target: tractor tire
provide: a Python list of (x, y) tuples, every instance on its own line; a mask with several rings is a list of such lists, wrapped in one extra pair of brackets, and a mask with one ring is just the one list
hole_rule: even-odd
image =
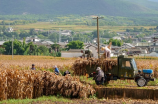
[(146, 85), (147, 84), (145, 79), (143, 78), (139, 78), (137, 81), (137, 83), (138, 87), (142, 87)]

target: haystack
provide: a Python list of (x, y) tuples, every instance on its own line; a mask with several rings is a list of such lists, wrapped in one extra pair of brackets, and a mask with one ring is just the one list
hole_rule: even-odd
[(80, 59), (75, 61), (72, 67), (73, 70), (75, 75), (84, 75), (92, 70), (94, 70), (98, 67), (102, 67), (100, 68), (105, 72), (112, 69), (112, 67), (117, 65), (117, 60), (113, 59), (99, 59), (101, 60), (93, 58), (92, 59), (86, 60)]
[[(82, 84), (79, 79), (80, 78), (69, 76), (58, 76), (51, 72), (41, 71), (28, 70), (8, 69), (2, 69), (4, 70), (0, 70), (0, 100), (15, 99), (21, 99), (30, 98), (30, 99), (39, 97), (43, 95), (55, 95), (59, 94), (64, 96), (75, 97), (84, 98), (82, 97), (87, 97), (94, 94), (95, 92), (95, 91), (90, 85)], [(86, 88), (88, 87), (89, 89)]]

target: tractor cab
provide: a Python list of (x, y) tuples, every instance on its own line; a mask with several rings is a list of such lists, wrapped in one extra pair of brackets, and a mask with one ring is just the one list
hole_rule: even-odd
[(129, 78), (133, 79), (135, 75), (136, 75), (138, 71), (136, 63), (134, 59), (135, 58), (127, 58), (126, 56), (122, 55), (121, 54), (118, 58), (118, 76), (119, 78), (123, 78), (128, 79), (126, 78), (131, 79)]

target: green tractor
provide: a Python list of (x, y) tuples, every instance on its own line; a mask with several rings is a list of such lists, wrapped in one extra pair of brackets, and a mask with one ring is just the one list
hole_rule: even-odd
[[(104, 71), (105, 75), (104, 79), (104, 83), (106, 83), (111, 80), (115, 80), (119, 79), (124, 80), (126, 79), (135, 80), (135, 81), (139, 87), (141, 87), (146, 86), (149, 81), (154, 81), (153, 74), (153, 70), (149, 69), (143, 69), (142, 71), (137, 69), (137, 66), (135, 61), (134, 58), (128, 58), (123, 55), (120, 55), (117, 60), (117, 65), (112, 67), (112, 69), (107, 71)], [(96, 78), (96, 68), (99, 66), (95, 66), (97, 67), (86, 68), (87, 72), (87, 74), (88, 72), (90, 77), (94, 77), (95, 80)]]

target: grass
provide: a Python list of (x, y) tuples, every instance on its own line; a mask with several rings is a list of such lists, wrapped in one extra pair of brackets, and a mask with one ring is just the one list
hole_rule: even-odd
[[(116, 80), (117, 81), (113, 80), (109, 81), (109, 84), (102, 86), (101, 84), (101, 87), (116, 88), (129, 88), (144, 89), (152, 89), (155, 87), (153, 86), (158, 86), (158, 79), (157, 79), (154, 81), (152, 81), (148, 82), (147, 86), (143, 87), (137, 87), (137, 85), (135, 81), (133, 80), (118, 80), (120, 79)], [(94, 79), (93, 81), (93, 78), (88, 78), (87, 80), (86, 76), (80, 76), (80, 80), (86, 83), (88, 83), (94, 86), (95, 87), (97, 87)]]
[[(62, 28), (62, 30), (66, 30), (64, 29), (70, 30), (83, 31), (90, 30), (92, 31), (97, 29), (97, 27), (95, 26), (79, 25), (63, 25), (53, 24), (49, 22), (39, 22), (30, 24), (22, 25), (17, 25), (14, 27), (16, 30), (23, 29), (27, 30), (31, 28), (40, 29), (46, 29), (59, 30), (59, 28)], [(147, 29), (151, 28), (155, 28), (155, 26), (99, 26), (99, 29), (102, 30), (109, 30), (117, 32), (121, 31), (121, 32), (126, 30), (127, 28), (129, 29), (133, 29), (135, 27), (139, 28), (143, 27)]]
[(93, 77), (89, 78), (88, 78), (85, 76), (80, 76), (80, 80), (84, 82), (88, 83), (92, 85), (96, 85), (95, 80), (93, 80)]
[(41, 97), (40, 97), (36, 99), (12, 99), (1, 101), (0, 100), (0, 104), (4, 104), (2, 103), (9, 104), (18, 104), (16, 103), (21, 104), (26, 104), (36, 102), (48, 102), (46, 101), (55, 102), (64, 102), (62, 103), (67, 102), (72, 103), (74, 102), (70, 99), (59, 96), (58, 97), (56, 96), (43, 96)]

